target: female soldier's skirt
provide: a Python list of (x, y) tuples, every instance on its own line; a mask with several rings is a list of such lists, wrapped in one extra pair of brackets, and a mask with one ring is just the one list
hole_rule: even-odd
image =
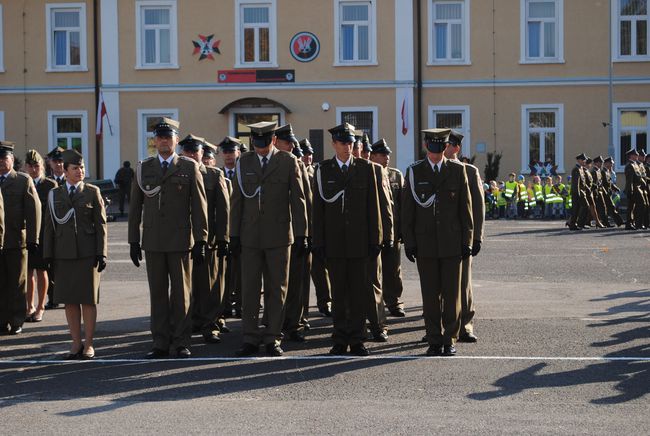
[(68, 304), (83, 304), (94, 305), (99, 303), (99, 295), (100, 275), (94, 265), (95, 261), (95, 257), (87, 257), (80, 259), (56, 259), (54, 263), (54, 269), (56, 277), (54, 291), (55, 299), (57, 303)]

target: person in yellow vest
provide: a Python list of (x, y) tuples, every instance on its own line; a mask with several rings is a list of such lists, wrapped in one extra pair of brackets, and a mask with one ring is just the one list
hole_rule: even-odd
[(515, 179), (517, 174), (511, 172), (509, 175), (509, 180), (505, 182), (504, 197), (506, 201), (506, 211), (505, 215), (506, 219), (513, 219), (517, 217), (517, 202), (519, 193), (518, 188), (518, 184)]
[(505, 183), (502, 181), (500, 181), (497, 187), (496, 193), (498, 213), (498, 218), (506, 218), (508, 203), (506, 199), (505, 192), (506, 188), (505, 187)]
[(525, 184), (525, 178), (522, 174), (517, 177), (517, 214), (518, 218), (528, 218), (528, 195), (527, 188)]
[(537, 218), (536, 209), (537, 204), (536, 203), (534, 183), (533, 181), (528, 181), (526, 189), (527, 197), (527, 201), (526, 205), (528, 214), (527, 215), (528, 218)]
[(563, 182), (562, 176), (556, 175), (553, 179), (553, 192), (557, 195), (556, 201), (556, 205), (554, 210), (554, 214), (557, 219), (563, 219), (565, 215), (565, 199), (569, 194), (566, 186)]
[(540, 176), (534, 176), (533, 179), (534, 206), (534, 217), (538, 219), (544, 217), (544, 203), (543, 188), (541, 182)]

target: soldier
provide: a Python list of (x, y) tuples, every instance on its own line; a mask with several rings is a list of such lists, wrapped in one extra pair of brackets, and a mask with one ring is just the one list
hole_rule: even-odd
[[(57, 273), (57, 298), (65, 307), (66, 317), (73, 343), (66, 359), (70, 360), (83, 359), (93, 359), (95, 355), (93, 343), (99, 298), (100, 273), (106, 268), (107, 246), (107, 231), (106, 214), (102, 197), (98, 187), (84, 183), (85, 171), (82, 155), (73, 149), (62, 152), (66, 184), (49, 191), (47, 203), (47, 214), (44, 224), (44, 257)], [(82, 342), (81, 327), (82, 313), (84, 324), (84, 342)]]
[(590, 168), (591, 177), (593, 180), (593, 186), (592, 190), (596, 212), (601, 222), (606, 227), (614, 227), (609, 223), (605, 201), (601, 168), (603, 161), (603, 157), (599, 155), (593, 158), (591, 167)]
[[(62, 154), (64, 150), (63, 148), (57, 146), (46, 155), (48, 168), (47, 169), (46, 174), (54, 180), (58, 186), (65, 184), (65, 176), (64, 172)], [(55, 280), (53, 271), (49, 271), (49, 277), (48, 275), (49, 282), (47, 296), (48, 294), (48, 301), (44, 308), (47, 310), (56, 309), (60, 305), (55, 301), (54, 296)]]
[(613, 158), (609, 156), (604, 159), (601, 169), (603, 188), (604, 191), (603, 196), (606, 208), (606, 213), (613, 218), (617, 226), (621, 227), (624, 223), (613, 202), (612, 198), (615, 193), (620, 192), (620, 190), (612, 180), (612, 176)]
[(222, 171), (217, 168), (203, 165), (204, 146), (207, 145), (205, 139), (190, 134), (178, 143), (182, 149), (182, 155), (199, 163), (199, 168), (202, 178), (207, 200), (208, 244), (206, 248), (205, 262), (199, 265), (195, 265), (192, 270), (193, 323), (195, 327), (202, 335), (206, 343), (219, 343), (221, 340), (219, 336), (220, 329), (218, 320), (223, 310), (222, 304), (223, 296), (223, 282), (219, 281), (220, 261), (228, 253), (229, 195)]
[[(364, 159), (369, 161), (370, 159), (370, 155), (372, 150), (372, 146), (370, 142), (370, 140), (367, 134), (363, 133), (361, 135), (361, 146), (360, 153), (361, 153), (360, 157)], [(358, 130), (357, 129), (357, 134), (362, 131)]]
[(1, 189), (0, 190), (0, 255), (2, 254), (4, 238), (5, 227), (4, 224), (4, 202)]
[[(294, 156), (275, 148), (276, 139), (274, 135), (275, 123), (263, 122), (247, 126), (251, 129), (251, 141), (256, 151), (243, 154), (237, 162), (231, 202), (231, 216), (230, 225), (232, 250), (236, 253), (241, 250), (243, 345), (238, 352), (238, 356), (249, 356), (257, 354), (260, 342), (264, 342), (266, 354), (272, 356), (280, 356), (284, 353), (280, 346), (284, 304), (287, 293), (290, 253), (292, 249), (298, 258), (306, 248), (307, 215), (305, 198), (299, 166)], [(267, 324), (262, 331), (259, 327), (259, 307), (262, 283), (264, 279), (264, 295), (265, 309), (268, 319)]]
[(643, 205), (636, 217), (636, 228), (646, 230), (650, 224), (648, 221), (648, 212), (650, 207), (649, 198), (648, 198), (650, 194), (648, 188), (648, 175), (646, 171), (645, 164), (646, 153), (642, 148), (638, 150), (638, 156), (636, 160), (636, 166), (639, 176), (639, 184), (641, 193), (640, 200)]
[[(331, 295), (331, 288), (327, 268), (322, 258), (309, 253), (308, 257), (309, 269), (314, 286), (317, 300), (317, 306), (319, 311), (324, 317), (332, 317), (331, 306), (332, 302)], [(303, 155), (302, 159), (306, 166), (313, 198), (315, 168), (313, 164), (313, 157), (314, 151), (308, 139), (304, 139), (300, 141), (300, 145)], [(304, 282), (305, 289), (304, 291), (308, 296), (309, 290), (309, 273)]]
[[(478, 168), (468, 163), (463, 163), (467, 176), (471, 198), (472, 210), (473, 232), (472, 251), (471, 256), (462, 261), (461, 270), (461, 298), (460, 331), (458, 341), (473, 343), (477, 342), (473, 327), (473, 321), (475, 314), (475, 309), (473, 297), (472, 274), (472, 258), (480, 252), (483, 238), (483, 227), (485, 216), (485, 208), (483, 187)], [(461, 151), (463, 135), (453, 129), (449, 135), (448, 143), (444, 152), (444, 157), (458, 163), (458, 155)]]
[(593, 219), (597, 228), (606, 228), (600, 221), (596, 207), (595, 196), (594, 194), (597, 189), (596, 183), (591, 172), (591, 168), (593, 160), (590, 158), (585, 159), (585, 165), (583, 169), (585, 177), (585, 187), (586, 185), (585, 193), (588, 205), (588, 208), (583, 209), (582, 215), (578, 217), (578, 226), (590, 228), (592, 219)]
[[(145, 358), (155, 359), (168, 357), (170, 345), (178, 358), (187, 358), (192, 355), (189, 349), (192, 329), (190, 305), (191, 301), (192, 269), (191, 258), (198, 267), (204, 260), (208, 237), (207, 210), (206, 195), (198, 163), (174, 153), (178, 140), (179, 122), (164, 117), (154, 128), (154, 143), (158, 154), (138, 163), (136, 170), (136, 181), (133, 185), (129, 213), (129, 229), (130, 257), (135, 266), (139, 268), (143, 248), (146, 255), (146, 265), (151, 301), (151, 329), (153, 337), (153, 347)], [(143, 222), (142, 248), (140, 226)]]
[(412, 262), (416, 262), (420, 278), (427, 340), (429, 347), (426, 354), (430, 356), (452, 356), (456, 354), (455, 344), (460, 330), (460, 311), (461, 261), (470, 257), (472, 250), (473, 231), (472, 204), (466, 171), (463, 165), (445, 158), (443, 153), (450, 129), (431, 129), (423, 131), (427, 157), (413, 164), (408, 168), (402, 202), (402, 232), (404, 239), (406, 257)]
[[(305, 326), (303, 322), (304, 305), (303, 290), (303, 280), (307, 251), (301, 245), (291, 248), (290, 264), (288, 286), (284, 310), (283, 330), (290, 341), (305, 342)], [(295, 157), (300, 173), (306, 206), (307, 218), (307, 229), (304, 235), (309, 238), (309, 225), (312, 209), (312, 197), (309, 178), (306, 167), (302, 161), (293, 154), (294, 147), (300, 145), (293, 132), (291, 124), (287, 124), (276, 129), (274, 133), (276, 139), (275, 146), (278, 150), (286, 152)]]
[(37, 252), (41, 222), (41, 206), (31, 178), (27, 174), (18, 172), (13, 169), (14, 163), (14, 143), (9, 141), (0, 141), (0, 188), (4, 201), (4, 239), (3, 248), (0, 254), (0, 334), (16, 335), (21, 333), (26, 317), (27, 265), (27, 251), (32, 254)]
[(314, 193), (313, 224), (313, 254), (326, 260), (332, 288), (333, 306), (333, 346), (329, 354), (338, 355), (346, 354), (349, 345), (351, 354), (362, 356), (370, 354), (363, 343), (365, 318), (364, 303), (368, 288), (367, 277), (369, 258), (376, 258), (381, 252), (382, 227), (377, 182), (373, 165), (352, 155), (355, 128), (347, 122), (330, 129), (335, 156), (320, 163), (316, 169)]
[[(43, 253), (42, 244), (40, 244), (37, 250), (28, 256), (28, 280), (27, 303), (27, 315), (26, 322), (41, 322), (45, 309), (45, 298), (48, 291), (49, 281), (47, 265), (43, 258)], [(57, 187), (56, 182), (52, 179), (45, 177), (44, 172), (44, 161), (40, 154), (35, 150), (29, 150), (26, 155), (25, 164), (27, 172), (31, 177), (38, 195), (41, 206), (41, 217), (45, 215), (47, 204), (47, 198), (49, 191)], [(38, 289), (38, 306), (35, 307), (34, 303), (35, 289)], [(42, 224), (39, 235), (39, 240), (43, 239), (44, 226)]]
[(404, 184), (404, 178), (401, 172), (397, 169), (389, 167), (391, 151), (385, 140), (381, 139), (372, 145), (372, 151), (370, 155), (370, 160), (381, 166), (387, 172), (392, 202), (393, 234), (394, 243), (392, 247), (383, 246), (381, 256), (381, 272), (382, 276), (381, 285), (384, 303), (390, 314), (395, 317), (405, 317), (404, 304), (401, 298), (403, 291), (401, 268), (401, 221), (400, 217), (401, 211), (401, 197)]
[[(225, 278), (225, 292), (223, 317), (227, 318), (232, 316), (234, 311), (236, 318), (241, 318), (241, 262), (239, 253), (235, 253), (230, 250), (226, 260), (227, 264)], [(223, 157), (224, 165), (222, 169), (225, 175), (230, 196), (232, 194), (232, 186), (235, 176), (236, 162), (243, 151), (243, 145), (239, 139), (230, 136), (226, 136), (219, 145)]]
[(130, 196), (132, 182), (134, 177), (134, 172), (129, 161), (124, 161), (122, 166), (116, 173), (114, 180), (119, 189), (119, 206), (120, 216), (124, 216), (124, 205), (125, 201), (130, 201), (129, 194)]
[(589, 207), (586, 195), (586, 181), (583, 168), (587, 156), (583, 153), (582, 153), (576, 157), (576, 164), (572, 170), (570, 178), (571, 178), (570, 192), (571, 198), (571, 215), (568, 222), (566, 224), (571, 231), (582, 230), (582, 227), (578, 225), (578, 217)]
[(628, 230), (636, 230), (636, 215), (642, 211), (643, 207), (643, 198), (640, 183), (640, 177), (636, 162), (638, 155), (637, 149), (631, 149), (625, 153), (628, 161), (625, 167), (625, 184), (626, 184), (624, 192), (628, 202), (627, 207), (627, 217), (625, 229)]

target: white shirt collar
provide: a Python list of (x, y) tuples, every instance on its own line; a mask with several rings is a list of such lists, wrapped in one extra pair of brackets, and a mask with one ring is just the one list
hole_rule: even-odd
[(6, 180), (6, 178), (8, 178), (11, 172), (11, 169), (10, 171), (4, 174), (0, 174), (0, 176), (4, 176)]
[(351, 163), (352, 157), (350, 156), (346, 162), (342, 162), (338, 157), (336, 157), (336, 161), (341, 169), (344, 164), (347, 165), (348, 169), (349, 169)]
[(439, 173), (441, 170), (441, 166), (444, 159), (444, 158), (440, 160), (437, 164), (433, 163), (427, 156), (427, 160), (433, 170), (434, 166), (437, 166)]
[[(68, 191), (70, 191), (70, 189), (73, 185), (71, 184), (66, 180), (66, 186)], [(76, 192), (77, 191), (79, 187), (82, 182), (83, 181), (80, 181), (74, 185)]]
[(40, 177), (35, 178), (33, 179), (33, 183), (36, 185), (40, 182), (42, 178)]
[(170, 166), (172, 162), (176, 154), (177, 153), (172, 153), (167, 159), (163, 159), (162, 156), (158, 154), (159, 163), (162, 165), (162, 163), (166, 161)]
[(276, 148), (272, 147), (271, 148), (268, 154), (264, 155), (264, 156), (257, 153), (256, 154), (260, 162), (260, 164), (262, 164), (262, 160), (265, 156), (267, 159), (267, 164), (269, 163), (274, 153), (275, 149)]

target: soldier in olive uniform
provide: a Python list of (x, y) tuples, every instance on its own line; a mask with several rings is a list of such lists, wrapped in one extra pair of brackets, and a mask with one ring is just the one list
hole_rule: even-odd
[(601, 156), (597, 156), (594, 160), (594, 177), (597, 177), (600, 182), (599, 185), (599, 201), (603, 202), (600, 204), (601, 209), (597, 212), (602, 216), (601, 221), (608, 227), (614, 227), (609, 223), (608, 216), (611, 216), (617, 226), (621, 226), (624, 222), (614, 207), (612, 200), (612, 182), (611, 175), (604, 166), (604, 162), (607, 160), (612, 161), (609, 157), (604, 160)]
[[(99, 188), (93, 185), (84, 183), (85, 171), (82, 155), (74, 150), (67, 150), (62, 153), (66, 178), (65, 184), (50, 191), (48, 195), (46, 214), (44, 225), (43, 257), (53, 264), (53, 269), (57, 274), (57, 299), (65, 305), (66, 317), (73, 343), (66, 359), (92, 359), (96, 355), (93, 344), (99, 298), (100, 274), (106, 267), (107, 247), (107, 225), (104, 204)], [(84, 325), (84, 342), (82, 342), (81, 326), (82, 314)]]
[(41, 207), (37, 192), (29, 175), (14, 171), (14, 143), (7, 141), (0, 141), (0, 188), (4, 201), (4, 238), (3, 249), (0, 255), (0, 334), (8, 333), (14, 335), (21, 333), (26, 316), (27, 266), (27, 252), (35, 254), (38, 249), (38, 239), (41, 223)]
[(639, 177), (639, 183), (641, 194), (640, 199), (643, 205), (640, 209), (636, 216), (636, 227), (643, 230), (647, 229), (650, 225), (648, 221), (648, 214), (650, 207), (649, 197), (650, 193), (648, 189), (648, 175), (646, 171), (645, 162), (646, 154), (643, 149), (638, 149), (638, 156), (636, 159), (636, 166)]
[(578, 218), (584, 213), (583, 211), (589, 208), (589, 207), (586, 195), (587, 186), (583, 168), (587, 156), (583, 153), (582, 153), (576, 157), (576, 163), (571, 172), (571, 189), (572, 211), (569, 220), (566, 224), (570, 230), (582, 230), (582, 227), (578, 225)]
[[(274, 145), (277, 139), (273, 134), (276, 123), (262, 122), (247, 126), (251, 129), (251, 141), (256, 151), (243, 154), (237, 162), (231, 202), (231, 244), (235, 253), (241, 249), (243, 347), (236, 353), (240, 356), (250, 356), (258, 353), (260, 341), (264, 343), (266, 354), (272, 356), (280, 356), (284, 353), (280, 346), (282, 334), (283, 312), (287, 292), (290, 256), (292, 250), (298, 258), (306, 249), (307, 217), (305, 196), (299, 167), (294, 155), (278, 150)], [(259, 307), (263, 278), (264, 284), (264, 299), (267, 323), (263, 331), (259, 327)]]
[[(130, 257), (137, 268), (142, 257), (140, 241), (146, 254), (146, 265), (151, 301), (151, 329), (153, 336), (153, 347), (146, 357), (152, 359), (168, 357), (170, 346), (175, 350), (177, 358), (186, 358), (192, 356), (189, 349), (192, 329), (191, 318), (192, 259), (197, 266), (204, 262), (208, 237), (207, 208), (206, 194), (198, 164), (190, 159), (178, 156), (174, 151), (178, 141), (178, 122), (164, 117), (154, 130), (155, 145), (158, 154), (138, 163), (136, 170), (136, 183), (133, 184), (129, 214), (129, 241), (131, 248)], [(141, 239), (140, 223), (143, 227)]]
[(392, 247), (384, 246), (381, 254), (382, 292), (385, 305), (391, 315), (395, 317), (405, 317), (404, 304), (401, 298), (403, 291), (401, 268), (401, 197), (404, 184), (404, 177), (398, 169), (389, 167), (391, 151), (383, 138), (372, 145), (371, 160), (380, 165), (388, 172), (388, 181), (390, 186), (392, 205), (394, 243)]
[(636, 230), (637, 215), (643, 212), (643, 196), (641, 184), (641, 178), (636, 161), (639, 152), (635, 149), (631, 149), (625, 153), (628, 161), (625, 167), (625, 195), (628, 201), (626, 227), (627, 230)]
[(370, 354), (363, 343), (365, 318), (364, 304), (368, 290), (368, 268), (369, 258), (376, 258), (381, 252), (382, 224), (377, 183), (373, 166), (370, 162), (352, 156), (355, 126), (345, 123), (330, 129), (335, 156), (318, 164), (315, 177), (313, 219), (313, 255), (326, 259), (332, 290), (333, 303), (334, 345), (329, 353), (336, 355), (346, 354), (349, 346), (352, 354), (363, 356)]
[(203, 164), (204, 147), (206, 143), (205, 139), (190, 134), (178, 143), (182, 149), (182, 156), (192, 159), (199, 163), (199, 170), (203, 180), (207, 201), (208, 235), (208, 243), (205, 261), (200, 265), (195, 265), (192, 270), (193, 324), (202, 335), (206, 343), (217, 343), (221, 341), (219, 335), (220, 329), (218, 321), (223, 309), (222, 305), (223, 295), (223, 281), (219, 281), (220, 261), (228, 253), (229, 195), (223, 174), (220, 169)]
[[(473, 322), (475, 314), (475, 308), (473, 296), (472, 275), (472, 258), (480, 252), (483, 238), (483, 227), (485, 215), (485, 206), (483, 186), (478, 168), (468, 163), (463, 163), (467, 175), (472, 205), (473, 230), (472, 255), (462, 261), (461, 280), (461, 326), (458, 341), (473, 343), (478, 341), (474, 333)], [(448, 143), (444, 153), (444, 157), (459, 163), (458, 156), (461, 150), (463, 135), (453, 129), (449, 135)]]
[(408, 168), (402, 202), (402, 232), (404, 239), (406, 256), (412, 262), (416, 262), (420, 278), (427, 341), (429, 345), (427, 356), (451, 356), (456, 354), (455, 344), (460, 330), (461, 261), (471, 256), (473, 236), (472, 201), (465, 169), (463, 164), (446, 159), (443, 154), (450, 130), (446, 129), (423, 130), (428, 157), (413, 164)]
[[(305, 294), (309, 294), (310, 276), (314, 284), (318, 310), (324, 317), (332, 317), (331, 308), (332, 301), (331, 294), (331, 287), (327, 269), (324, 261), (319, 257), (309, 253), (308, 258), (308, 273), (304, 280)], [(303, 155), (302, 159), (306, 166), (313, 198), (315, 167), (313, 163), (313, 157), (314, 151), (308, 139), (304, 139), (300, 141), (300, 145)], [(310, 224), (312, 219), (310, 215)]]
[(615, 173), (613, 176), (613, 170), (614, 160), (610, 155), (604, 159), (602, 171), (603, 177), (603, 186), (606, 192), (605, 197), (606, 206), (608, 215), (613, 217), (617, 226), (623, 225), (624, 221), (620, 215), (613, 200), (614, 195), (620, 193), (620, 189), (614, 182)]

